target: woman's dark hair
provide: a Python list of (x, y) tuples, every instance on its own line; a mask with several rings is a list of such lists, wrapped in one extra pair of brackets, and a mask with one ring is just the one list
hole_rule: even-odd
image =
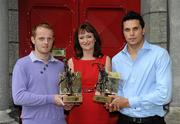
[(86, 23), (81, 24), (77, 29), (75, 32), (74, 39), (74, 47), (75, 53), (77, 58), (82, 58), (83, 56), (83, 51), (79, 43), (79, 41), (78, 36), (80, 32), (85, 31), (90, 32), (88, 33), (93, 33), (95, 40), (94, 49), (93, 56), (97, 58), (102, 57), (103, 55), (101, 51), (101, 41), (98, 33), (94, 27), (88, 22), (84, 22)]
[(129, 11), (123, 18), (122, 21), (122, 25), (123, 27), (123, 23), (126, 21), (136, 19), (137, 21), (138, 19), (142, 28), (143, 29), (145, 25), (145, 23), (141, 15), (140, 14), (133, 11)]

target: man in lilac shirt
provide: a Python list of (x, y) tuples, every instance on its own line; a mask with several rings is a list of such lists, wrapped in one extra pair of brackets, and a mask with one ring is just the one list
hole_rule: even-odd
[(167, 112), (163, 107), (168, 104), (171, 100), (172, 90), (171, 65), (171, 60), (166, 50), (156, 45), (149, 44), (144, 38), (144, 33), (145, 31), (143, 18), (136, 12), (128, 12), (124, 17), (122, 21), (123, 32), (125, 39), (127, 43), (122, 51), (115, 55), (112, 60), (112, 65), (113, 71), (119, 72), (121, 75), (121, 80), (119, 86), (119, 90), (118, 97), (113, 96), (115, 98), (109, 106), (108, 106), (110, 111), (120, 111), (118, 124), (135, 124), (139, 123), (144, 124), (165, 124), (164, 117)]
[(50, 52), (52, 48), (54, 40), (54, 33), (50, 25), (46, 23), (41, 23), (33, 28), (32, 33), (31, 39), (34, 49), (29, 55), (19, 59), (16, 63), (14, 67), (12, 81), (12, 90), (13, 100), (16, 105), (21, 105), (22, 107), (21, 119), (23, 124), (66, 124), (64, 113), (64, 107), (63, 109), (64, 104), (62, 101), (61, 97), (58, 93), (59, 74), (64, 71), (64, 67), (63, 63), (53, 57)]

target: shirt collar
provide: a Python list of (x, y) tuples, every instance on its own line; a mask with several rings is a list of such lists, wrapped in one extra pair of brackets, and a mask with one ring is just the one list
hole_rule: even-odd
[[(29, 54), (29, 56), (32, 61), (32, 62), (39, 61), (44, 62), (42, 60), (37, 58), (34, 53), (34, 51), (30, 51), (32, 52)], [(47, 61), (51, 62), (55, 62), (59, 60), (56, 59), (51, 55), (50, 54), (50, 59)]]
[[(143, 50), (150, 50), (150, 48), (151, 50), (150, 45), (147, 40), (145, 40), (142, 48), (140, 49)], [(122, 52), (127, 53), (128, 53), (127, 46), (127, 44), (126, 44), (122, 51)]]

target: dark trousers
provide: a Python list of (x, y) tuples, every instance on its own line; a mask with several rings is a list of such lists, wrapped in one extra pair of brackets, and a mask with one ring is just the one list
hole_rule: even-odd
[(141, 118), (134, 118), (121, 114), (119, 114), (119, 116), (118, 123), (116, 124), (166, 124), (165, 119), (164, 121), (164, 117), (156, 116)]

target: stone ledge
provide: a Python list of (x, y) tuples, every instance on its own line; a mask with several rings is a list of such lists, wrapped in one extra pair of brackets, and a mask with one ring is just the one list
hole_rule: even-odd
[(14, 119), (10, 117), (6, 111), (0, 111), (0, 124), (9, 124), (14, 123)]
[(165, 119), (167, 123), (168, 124), (179, 124), (180, 120), (179, 116), (180, 118), (180, 107), (170, 107), (169, 113), (166, 115)]

